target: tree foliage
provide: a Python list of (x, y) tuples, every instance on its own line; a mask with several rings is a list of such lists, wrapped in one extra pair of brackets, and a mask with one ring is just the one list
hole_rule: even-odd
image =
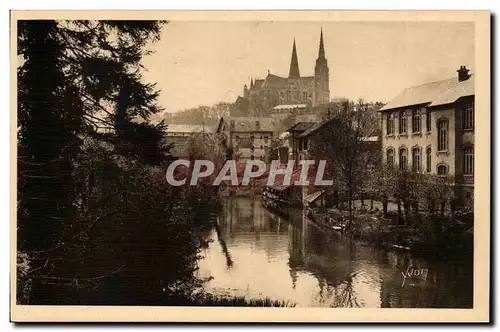
[(29, 296), (18, 294), (23, 303), (40, 304), (155, 303), (189, 295), (200, 281), (193, 275), (199, 246), (196, 230), (200, 224), (192, 207), (200, 204), (200, 195), (194, 200), (189, 198), (190, 192), (174, 191), (164, 183), (164, 173), (160, 167), (150, 167), (167, 162), (168, 147), (163, 144), (165, 123), (153, 124), (150, 117), (162, 111), (156, 101), (158, 94), (154, 84), (143, 82), (141, 60), (148, 53), (148, 45), (158, 39), (163, 22), (151, 21), (19, 21), (18, 29), (18, 249), (25, 268), (19, 270), (19, 280), (26, 282), (18, 289), (29, 290)]
[(378, 141), (372, 141), (373, 137), (377, 135), (378, 125), (374, 112), (367, 109), (365, 104), (361, 100), (356, 103), (345, 101), (337, 112), (331, 112), (328, 118), (324, 120), (322, 127), (318, 130), (316, 135), (311, 137), (310, 148), (311, 154), (317, 159), (325, 159), (329, 167), (328, 171), (339, 189), (346, 193), (349, 206), (349, 219), (352, 220), (352, 199), (362, 188), (370, 173), (377, 166), (379, 155)]

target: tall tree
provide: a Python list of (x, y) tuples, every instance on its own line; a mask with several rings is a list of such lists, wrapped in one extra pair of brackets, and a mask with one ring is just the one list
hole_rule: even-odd
[(129, 157), (134, 157), (145, 163), (158, 164), (168, 149), (162, 143), (165, 126), (163, 122), (156, 124), (150, 123), (150, 118), (162, 110), (156, 102), (159, 93), (154, 84), (143, 82), (141, 59), (150, 53), (147, 49), (148, 43), (158, 41), (161, 27), (164, 22), (152, 21), (62, 21), (59, 28), (59, 37), (64, 41), (67, 48), (66, 60), (68, 67), (68, 78), (77, 83), (80, 95), (86, 106), (85, 118), (87, 122), (102, 131), (112, 132), (117, 151)]
[(372, 141), (377, 133), (378, 127), (374, 112), (367, 109), (365, 103), (361, 100), (356, 104), (345, 101), (339, 110), (330, 114), (330, 118), (326, 120), (320, 134), (314, 136), (310, 144), (311, 153), (318, 159), (326, 159), (329, 166), (328, 171), (345, 192), (348, 203), (349, 218), (348, 229), (351, 225), (353, 216), (352, 210), (353, 199), (362, 187), (367, 178), (372, 165), (378, 162), (378, 141)]
[(74, 204), (75, 196), (72, 178), (72, 160), (79, 151), (80, 140), (77, 135), (83, 129), (82, 104), (76, 87), (65, 79), (65, 48), (58, 35), (58, 22), (47, 21), (20, 21), (18, 25), (18, 55), (22, 64), (18, 69), (18, 158), (19, 246), (21, 250), (46, 250), (58, 245), (61, 240), (61, 229), (63, 222), (74, 220), (75, 209)]
[[(162, 22), (150, 21), (77, 21), (30, 20), (18, 22), (18, 247), (21, 252), (28, 252), (32, 259), (30, 266), (34, 272), (50, 263), (55, 274), (58, 270), (54, 266), (71, 265), (64, 260), (54, 263), (53, 257), (66, 257), (68, 247), (81, 239), (79, 230), (83, 228), (79, 209), (84, 199), (82, 187), (74, 173), (80, 163), (82, 141), (90, 135), (113, 143), (115, 151), (143, 162), (156, 164), (162, 159), (160, 142), (163, 136), (163, 124), (151, 125), (148, 118), (162, 109), (155, 103), (158, 93), (153, 85), (142, 82), (140, 59), (148, 53), (146, 46), (150, 42), (158, 39)], [(73, 271), (77, 266), (70, 266), (66, 271)]]

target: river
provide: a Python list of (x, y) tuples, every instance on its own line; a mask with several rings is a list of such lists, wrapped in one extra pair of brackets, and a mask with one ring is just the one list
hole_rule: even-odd
[(211, 241), (208, 247), (202, 250), (202, 257), (198, 263), (200, 277), (213, 277), (203, 286), (207, 292), (232, 296), (244, 296), (249, 299), (260, 299), (268, 297), (274, 300), (290, 301), (300, 307), (363, 307), (372, 308), (383, 307), (406, 308), (471, 308), (473, 298), (472, 263), (462, 261), (440, 261), (416, 257), (408, 253), (382, 250), (345, 237), (339, 233), (326, 233), (303, 215), (301, 210), (297, 210), (293, 218), (283, 218), (263, 208), (260, 197), (225, 198), (223, 210), (218, 218), (219, 225), (206, 235)]

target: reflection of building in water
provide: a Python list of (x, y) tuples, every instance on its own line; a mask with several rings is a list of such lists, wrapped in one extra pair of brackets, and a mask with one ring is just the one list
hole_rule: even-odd
[(290, 275), (292, 279), (293, 287), (295, 287), (297, 280), (297, 273), (299, 270), (303, 270), (304, 264), (305, 263), (304, 258), (306, 230), (307, 230), (306, 220), (302, 215), (302, 218), (295, 220), (289, 224), (289, 235), (290, 239), (289, 246), (289, 259)]
[[(358, 258), (369, 255), (369, 253), (358, 253), (353, 242), (340, 235), (328, 235), (316, 225), (303, 216), (300, 221), (290, 224), (289, 229), (290, 244), (289, 251), (289, 268), (293, 286), (295, 289), (301, 274), (314, 276), (319, 290), (317, 294), (313, 294), (316, 303), (327, 306), (344, 307), (378, 306), (380, 302), (378, 298), (378, 287), (374, 286), (372, 280), (380, 278), (379, 271)], [(368, 286), (368, 280), (370, 280), (370, 286)]]
[(282, 234), (286, 231), (286, 227), (280, 225), (283, 223), (289, 224), (285, 221), (281, 221), (279, 217), (271, 213), (264, 208), (261, 203), (260, 198), (256, 197), (250, 198), (229, 198), (224, 201), (222, 213), (221, 228), (225, 234), (225, 238), (229, 238), (235, 244), (251, 243), (255, 248), (265, 250), (270, 259), (280, 254), (280, 246), (276, 241), (276, 235)]

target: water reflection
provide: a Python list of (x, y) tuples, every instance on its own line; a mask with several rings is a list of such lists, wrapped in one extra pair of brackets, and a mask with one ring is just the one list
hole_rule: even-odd
[[(340, 234), (325, 234), (317, 225), (306, 218), (300, 209), (293, 212), (289, 218), (283, 218), (268, 211), (261, 204), (257, 198), (233, 198), (225, 200), (223, 211), (218, 218), (219, 223), (207, 237), (214, 240), (202, 253), (204, 257), (199, 263), (199, 272), (202, 277), (214, 277), (204, 286), (208, 292), (258, 298), (269, 297), (274, 300), (294, 301), (298, 306), (311, 307), (325, 306), (340, 307), (434, 307), (463, 308), (472, 307), (472, 264), (429, 261), (406, 254), (380, 250), (346, 238)], [(414, 273), (403, 282), (403, 273), (428, 270), (426, 276)]]

